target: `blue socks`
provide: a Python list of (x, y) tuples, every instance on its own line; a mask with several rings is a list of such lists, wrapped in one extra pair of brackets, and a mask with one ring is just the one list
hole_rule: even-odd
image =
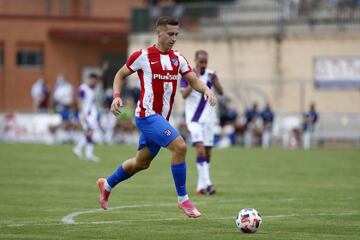
[[(186, 163), (184, 162), (185, 163), (176, 164), (171, 166), (172, 173), (176, 189), (178, 196), (185, 196), (187, 195), (186, 186)], [(115, 187), (117, 184), (131, 177), (133, 175), (130, 175), (124, 171), (124, 170), (121, 165), (111, 176), (107, 178), (107, 182), (111, 188)]]
[(178, 196), (183, 196), (187, 195), (186, 186), (186, 163), (184, 162), (185, 163), (176, 164), (171, 166), (172, 173), (176, 189)]
[(125, 172), (121, 165), (107, 180), (107, 182), (111, 188), (115, 187), (120, 182), (125, 180), (132, 176)]

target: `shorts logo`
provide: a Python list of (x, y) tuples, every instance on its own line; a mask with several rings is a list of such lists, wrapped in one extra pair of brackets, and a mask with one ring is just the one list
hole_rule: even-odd
[(166, 136), (170, 136), (171, 135), (171, 131), (168, 129), (166, 129), (164, 133), (165, 133)]

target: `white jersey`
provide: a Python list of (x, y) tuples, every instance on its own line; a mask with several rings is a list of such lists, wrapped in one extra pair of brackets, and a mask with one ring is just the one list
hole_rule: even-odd
[[(192, 90), (188, 97), (185, 100), (185, 109), (186, 123), (188, 124), (192, 122), (205, 123), (213, 123), (217, 122), (216, 108), (209, 105), (205, 99), (203, 94), (196, 91), (197, 90)], [(213, 85), (211, 81), (214, 71), (206, 68), (204, 74), (198, 77), (200, 81), (201, 81), (211, 89), (213, 90)], [(189, 85), (185, 78), (181, 78), (181, 90), (183, 90)]]
[(95, 128), (97, 124), (98, 112), (96, 107), (95, 98), (95, 90), (84, 83), (80, 85), (78, 93), (79, 104), (81, 105), (81, 110), (79, 113), (80, 120), (83, 127), (91, 128)]

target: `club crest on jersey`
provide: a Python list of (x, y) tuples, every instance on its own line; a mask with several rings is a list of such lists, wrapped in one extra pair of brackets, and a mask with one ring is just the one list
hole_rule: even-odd
[(170, 136), (171, 135), (171, 131), (168, 129), (166, 129), (164, 133), (165, 133), (166, 136)]
[(171, 60), (173, 64), (173, 65), (177, 67), (179, 63), (177, 58), (172, 58)]

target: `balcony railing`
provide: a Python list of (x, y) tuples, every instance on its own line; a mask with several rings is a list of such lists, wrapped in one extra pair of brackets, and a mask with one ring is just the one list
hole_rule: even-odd
[(360, 24), (360, 6), (347, 6), (331, 4), (331, 1), (314, 1), (307, 4), (309, 5), (291, 4), (291, 1), (273, 0), (260, 0), (258, 1), (247, 1), (252, 4), (232, 3), (214, 3), (180, 4), (169, 7), (161, 7), (151, 6), (143, 8), (137, 8), (133, 9), (132, 18), (132, 28), (133, 32), (145, 32), (153, 29), (154, 23), (159, 16), (168, 15), (180, 18), (183, 27), (190, 31), (196, 31), (201, 28), (212, 27), (225, 27), (229, 26), (234, 27), (270, 26), (305, 25), (314, 26), (322, 24), (329, 24), (341, 26), (345, 24)]

